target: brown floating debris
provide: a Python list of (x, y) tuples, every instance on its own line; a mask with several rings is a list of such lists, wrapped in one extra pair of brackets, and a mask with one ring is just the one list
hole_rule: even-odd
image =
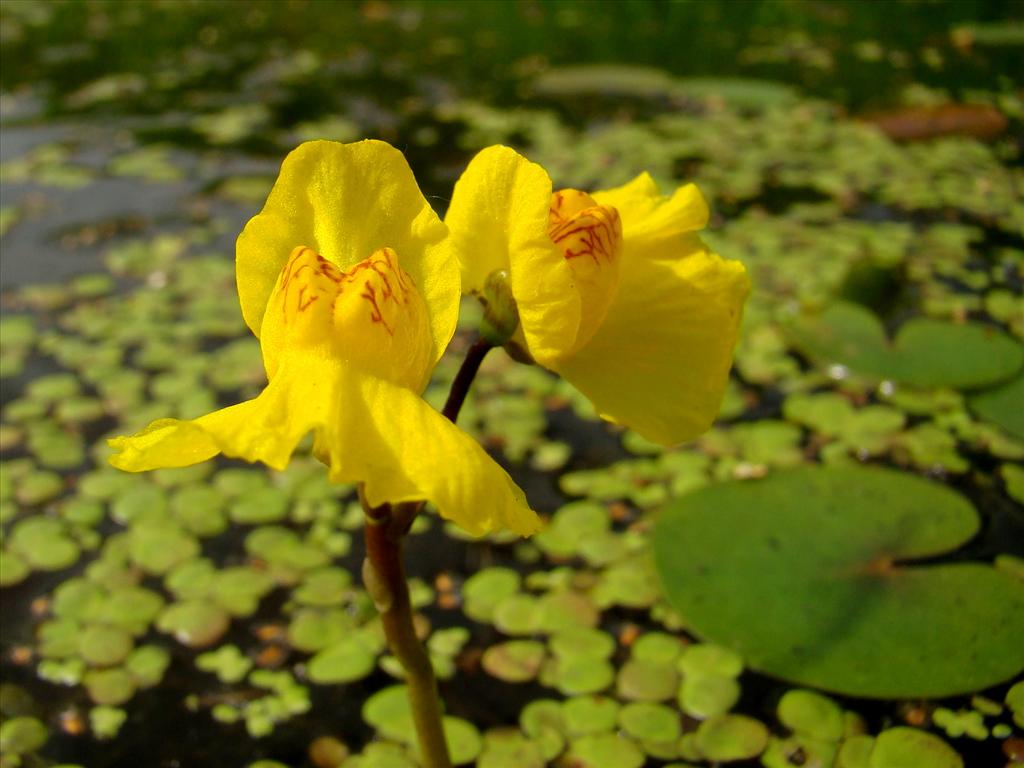
[(1007, 119), (1000, 111), (989, 105), (949, 103), (935, 106), (911, 107), (868, 115), (866, 121), (875, 125), (891, 138), (897, 141), (920, 141), (951, 135), (964, 135), (983, 140), (991, 140), (1001, 135), (1007, 127)]

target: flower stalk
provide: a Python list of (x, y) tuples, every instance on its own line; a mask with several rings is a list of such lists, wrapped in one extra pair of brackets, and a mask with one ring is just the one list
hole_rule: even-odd
[(458, 372), (450, 388), (448, 397), (442, 411), (443, 415), (454, 424), (462, 407), (471, 385), (486, 355), (494, 346), (492, 342), (481, 336), (470, 347)]
[[(381, 618), (389, 648), (405, 670), (408, 695), (424, 768), (451, 768), (451, 761), (443, 729), (441, 703), (435, 676), (429, 656), (416, 634), (408, 586), (402, 560), (403, 541), (415, 518), (425, 505), (420, 501), (371, 507), (361, 492), (360, 499), (365, 515), (364, 531), (366, 552), (363, 568), (363, 580)], [(485, 338), (480, 338), (471, 345), (453, 382), (443, 412), (451, 422), (455, 422), (482, 361), (494, 345)]]
[(424, 768), (451, 768), (451, 762), (443, 729), (440, 698), (430, 658), (415, 632), (410, 597), (402, 560), (403, 533), (398, 533), (391, 523), (391, 505), (371, 509), (364, 501), (366, 558), (363, 567), (364, 582), (380, 614), (389, 647), (405, 671), (409, 699)]

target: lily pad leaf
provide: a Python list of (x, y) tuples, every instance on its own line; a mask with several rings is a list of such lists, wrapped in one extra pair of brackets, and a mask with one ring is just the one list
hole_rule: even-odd
[(791, 323), (789, 332), (797, 346), (811, 357), (825, 363), (843, 366), (863, 375), (924, 387), (938, 386), (968, 388), (992, 385), (1013, 376), (1024, 364), (1024, 347), (995, 328), (977, 323), (955, 323), (915, 317), (900, 328), (894, 340), (887, 339), (882, 324), (874, 314), (861, 306), (845, 302), (835, 302), (816, 315), (803, 315)]
[(975, 535), (980, 521), (969, 501), (944, 486), (895, 471), (860, 467), (825, 468), (805, 467), (772, 475), (764, 480), (724, 483), (696, 491), (662, 512), (654, 538), (655, 561), (670, 601), (698, 635), (738, 651), (752, 668), (798, 683), (850, 695), (882, 698), (939, 697), (983, 689), (1024, 671), (1024, 583), (999, 569), (977, 562), (913, 564), (915, 558), (933, 558), (956, 548)]
[(1016, 438), (1024, 440), (1024, 382), (1024, 374), (1005, 384), (976, 394), (968, 400), (971, 409), (981, 417), (997, 425)]

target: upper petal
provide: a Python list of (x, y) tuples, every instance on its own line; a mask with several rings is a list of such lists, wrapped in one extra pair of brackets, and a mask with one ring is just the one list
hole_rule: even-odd
[(707, 430), (716, 416), (725, 389), (749, 284), (743, 265), (708, 252), (695, 234), (666, 239), (625, 240), (619, 289), (604, 322), (586, 346), (554, 368), (589, 398), (603, 417), (628, 426), (650, 440), (667, 446), (690, 439)]
[[(645, 172), (623, 186), (593, 193), (594, 199), (600, 204), (613, 206), (618, 210), (622, 220), (624, 238), (634, 243), (661, 240), (702, 229), (706, 226), (709, 216), (709, 208), (702, 194), (694, 184), (687, 184), (680, 187), (669, 197), (663, 196), (651, 176)], [(671, 256), (672, 250), (659, 248), (659, 253)]]
[(455, 186), (446, 221), (462, 267), (464, 291), (480, 291), (489, 273), (497, 269), (509, 269), (512, 292), (518, 305), (522, 330), (530, 353), (540, 362), (555, 358), (573, 346), (580, 324), (580, 299), (570, 267), (548, 235), (549, 213), (552, 196), (551, 180), (543, 169), (506, 146), (491, 146), (475, 156)]
[(420, 291), (429, 310), (433, 339), (433, 361), (440, 358), (455, 329), (460, 291), (458, 266), (444, 226), (423, 196), (402, 153), (384, 142), (370, 140), (349, 144), (324, 141), (305, 142), (287, 156), (262, 212), (248, 222), (236, 244), (236, 276), (244, 321), (259, 337), (265, 308), (282, 268), (296, 246), (307, 246), (344, 271), (384, 247), (401, 254), (403, 265)]

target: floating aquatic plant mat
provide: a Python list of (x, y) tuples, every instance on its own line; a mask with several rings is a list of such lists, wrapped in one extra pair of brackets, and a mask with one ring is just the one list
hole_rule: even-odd
[[(508, 109), (459, 97), (421, 98), (437, 89), (406, 62), (394, 99), (367, 86), (358, 50), (341, 61), (310, 51), (259, 61), (191, 50), (163, 73), (107, 72), (45, 102), (31, 90), (5, 95), (5, 109), (28, 116), (0, 169), (6, 190), (0, 220), (6, 274), (0, 325), (0, 597), (3, 613), (0, 749), (5, 766), (156, 764), (407, 768), (416, 762), (401, 676), (358, 575), (362, 514), (351, 488), (331, 486), (308, 454), (279, 474), (229, 461), (132, 477), (107, 469), (105, 436), (134, 431), (160, 415), (190, 418), (259, 393), (265, 379), (257, 342), (248, 336), (235, 299), (231, 238), (265, 197), (280, 158), (297, 140), (392, 133), (438, 201), (450, 199), (453, 169), (486, 143), (512, 143), (551, 170), (559, 185), (602, 189), (649, 169), (665, 190), (692, 178), (711, 198), (713, 249), (743, 260), (755, 280), (732, 380), (716, 427), (695, 442), (666, 452), (602, 422), (566, 383), (496, 354), (488, 359), (458, 422), (506, 463), (548, 521), (536, 538), (468, 540), (431, 517), (419, 521), (409, 542), (417, 620), (450, 707), (445, 724), (457, 762), (487, 768), (624, 768), (723, 764), (876, 768), (997, 764), (1023, 752), (1024, 685), (1012, 681), (1021, 668), (1024, 493), (1021, 345), (1024, 334), (1024, 211), (1019, 143), (1003, 135), (986, 144), (960, 135), (904, 145), (793, 88), (757, 80), (682, 80), (650, 70), (607, 72), (569, 70), (519, 84), (539, 100)], [(235, 104), (208, 88), (227, 71), (244, 74), (273, 97), (266, 108)], [(1024, 111), (1017, 92), (971, 93), (1018, 125)], [(427, 395), (438, 407), (458, 363), (445, 358)], [(790, 42), (750, 54), (822, 57), (820, 47)], [(976, 45), (1012, 44), (1014, 29), (978, 27)], [(133, 113), (131, 128), (109, 141), (112, 104)], [(14, 262), (74, 274), (58, 282), (12, 270)], [(313, 77), (332, 77), (330, 92), (357, 95), (302, 108), (325, 84)], [(642, 97), (615, 101), (642, 77)], [(917, 88), (910, 99), (949, 97)], [(479, 320), (466, 305), (465, 328)]]

